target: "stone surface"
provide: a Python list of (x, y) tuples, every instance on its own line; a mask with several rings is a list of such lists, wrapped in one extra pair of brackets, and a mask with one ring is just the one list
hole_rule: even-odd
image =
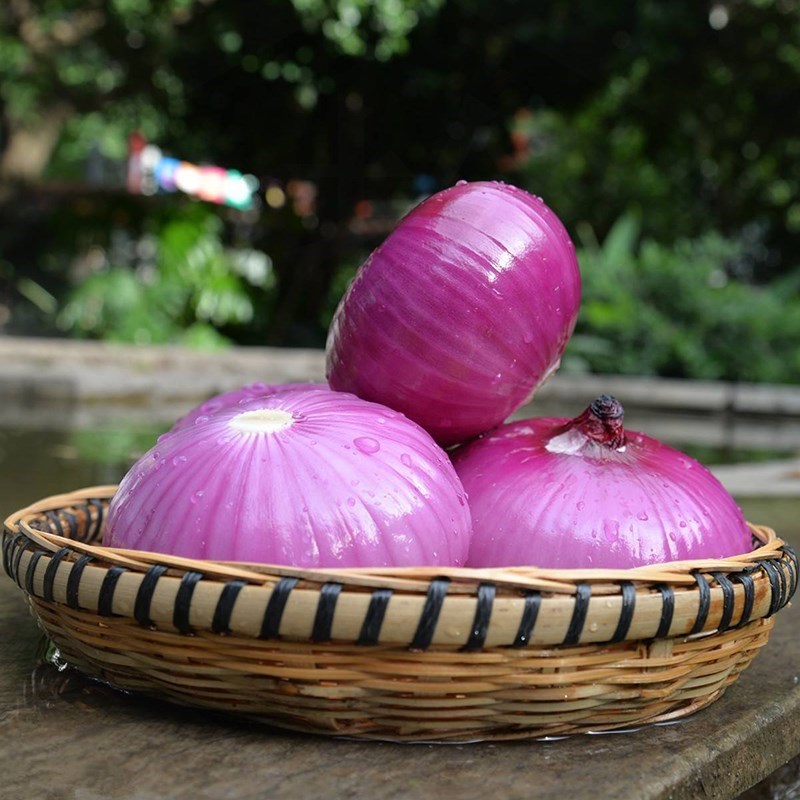
[[(196, 800), (200, 798), (302, 798), (398, 800), (425, 797), (463, 800), (591, 797), (597, 800), (685, 800), (734, 798), (800, 753), (800, 648), (798, 603), (782, 612), (768, 645), (727, 694), (709, 708), (675, 725), (646, 727), (634, 732), (568, 738), (560, 741), (464, 745), (404, 745), (329, 739), (293, 734), (120, 694), (40, 662), (43, 642), (17, 588), (4, 576), (0, 581), (0, 717), (4, 776), (0, 796), (49, 800)], [(770, 500), (744, 504), (749, 515), (791, 533), (794, 545), (800, 545), (800, 526), (794, 506), (776, 507)]]
[[(79, 430), (118, 425), (121, 421), (138, 424), (160, 422), (166, 426), (198, 402), (214, 394), (256, 381), (275, 383), (324, 380), (324, 352), (317, 350), (262, 348), (232, 348), (223, 351), (203, 352), (175, 346), (137, 346), (98, 342), (0, 337), (0, 427), (34, 430), (67, 428)], [(619, 376), (572, 375), (559, 372), (536, 395), (535, 400), (513, 416), (575, 416), (599, 393), (615, 393), (627, 408), (628, 427), (674, 443), (706, 447), (766, 451), (774, 457), (800, 453), (800, 387), (760, 386)]]
[[(208, 352), (167, 345), (146, 346), (86, 341), (0, 337), (0, 397), (46, 401), (65, 399), (148, 402), (168, 398), (195, 398), (253, 381), (277, 382), (322, 380), (324, 376), (324, 354), (321, 350), (249, 347)], [(616, 394), (631, 406), (785, 416), (800, 416), (800, 388), (792, 386), (738, 384), (708, 381), (658, 380), (658, 392), (653, 391), (654, 380), (646, 377), (557, 374), (537, 394), (537, 398), (570, 407), (576, 403), (584, 405), (600, 393)]]

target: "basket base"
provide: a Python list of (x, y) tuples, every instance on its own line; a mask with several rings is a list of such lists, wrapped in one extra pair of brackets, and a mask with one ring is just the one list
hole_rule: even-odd
[(190, 637), (169, 631), (148, 629), (120, 616), (98, 620), (96, 614), (29, 598), (34, 611), (66, 661), (88, 675), (127, 691), (139, 692), (185, 706), (207, 709), (259, 720), (284, 729), (331, 736), (405, 742), (466, 742), (553, 738), (582, 733), (598, 733), (678, 720), (703, 708), (719, 698), (767, 641), (775, 619), (760, 619), (728, 632), (599, 646), (492, 648), (476, 653), (441, 647), (418, 653), (396, 645), (364, 646), (264, 640), (200, 633)]

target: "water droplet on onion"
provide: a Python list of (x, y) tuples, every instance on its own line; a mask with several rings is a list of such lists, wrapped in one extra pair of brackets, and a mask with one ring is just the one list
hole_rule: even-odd
[(347, 501), (348, 505), (352, 507), (356, 505), (356, 500), (355, 498), (351, 496), (352, 497), (348, 497)]
[(410, 457), (407, 453), (403, 453), (401, 456), (401, 461), (405, 466), (410, 468), (412, 466), (412, 462)]
[(648, 514), (643, 511), (637, 514), (637, 519), (641, 520), (642, 521), (647, 521), (649, 518)]
[(187, 461), (187, 457), (184, 455), (178, 455), (173, 458), (172, 462), (173, 466), (177, 466)]
[(198, 490), (192, 495), (191, 500), (192, 504), (197, 504), (201, 500), (204, 495), (204, 490)]
[(352, 441), (356, 448), (363, 453), (368, 454), (377, 453), (380, 449), (380, 443), (375, 439), (371, 437), (358, 437)]

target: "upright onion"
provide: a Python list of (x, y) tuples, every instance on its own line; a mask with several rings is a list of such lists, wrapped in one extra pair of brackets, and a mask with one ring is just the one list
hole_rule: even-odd
[(432, 196), (410, 212), (387, 239), (365, 262), (342, 300), (333, 319), (327, 343), (327, 372), (331, 388), (352, 392), (364, 398), (389, 405), (419, 423), (444, 445), (460, 442), (496, 426), (524, 402), (557, 367), (576, 320), (580, 295), (580, 275), (572, 241), (556, 215), (539, 199), (515, 187), (497, 182), (462, 183)]
[(216, 411), (167, 436), (137, 462), (123, 479), (109, 509), (104, 545), (153, 551), (195, 558), (260, 562), (308, 567), (404, 566), (409, 565), (462, 565), (466, 557), (471, 529), (464, 491), (447, 456), (420, 427), (394, 411), (345, 393), (301, 388), (267, 395)]
[(199, 417), (205, 417), (225, 408), (233, 407), (244, 403), (250, 400), (286, 391), (309, 389), (328, 389), (327, 384), (317, 383), (303, 383), (269, 384), (261, 382), (255, 382), (230, 391), (213, 396), (189, 411), (174, 424), (170, 433), (193, 425)]
[(751, 550), (751, 534), (738, 506), (717, 479), (697, 461), (643, 434), (623, 431), (623, 408), (615, 398), (602, 396), (574, 420), (542, 418), (507, 424), (459, 450), (453, 455), (456, 469), (467, 492), (473, 517), (473, 537), (468, 564), (475, 567), (533, 565), (549, 568), (625, 568), (674, 560), (727, 557)]

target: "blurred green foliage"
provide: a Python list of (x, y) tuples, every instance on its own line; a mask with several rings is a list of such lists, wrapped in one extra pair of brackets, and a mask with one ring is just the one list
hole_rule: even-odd
[[(586, 298), (565, 362), (570, 368), (745, 380), (797, 381), (797, 291), (800, 279), (800, 113), (790, 99), (800, 92), (800, 2), (796, 0), (611, 0), (601, 3), (452, 0), (108, 0), (13, 1), (0, 4), (0, 219), (0, 329), (133, 340), (321, 346), (334, 308), (356, 266), (389, 230), (395, 218), (385, 211), (378, 225), (353, 226), (355, 204), (367, 199), (389, 209), (460, 179), (506, 179), (542, 196), (564, 221), (580, 246)], [(282, 184), (300, 178), (318, 189), (312, 213), (264, 208), (253, 219), (176, 198), (131, 196), (90, 185), (87, 163), (125, 158), (128, 135), (135, 129), (179, 159), (230, 166)], [(133, 242), (153, 243), (151, 256), (125, 256), (113, 239), (123, 233)]]
[(679, 239), (667, 246), (640, 236), (640, 220), (631, 212), (618, 219), (600, 246), (588, 227), (583, 228), (578, 256), (583, 280), (582, 304), (576, 331), (565, 353), (564, 366), (566, 370), (744, 381), (800, 382), (800, 298), (796, 274), (778, 279), (765, 286), (754, 286), (730, 277), (730, 266), (745, 254), (746, 244), (710, 232), (695, 239)]
[(150, 242), (152, 258), (143, 258), (135, 270), (126, 265), (108, 264), (93, 272), (71, 291), (57, 321), (62, 329), (78, 336), (89, 336), (111, 340), (144, 343), (178, 342), (206, 348), (224, 346), (231, 340), (220, 332), (248, 325), (254, 318), (253, 289), (269, 292), (274, 284), (269, 256), (253, 250), (229, 250), (224, 247), (221, 237), (222, 222), (213, 212), (197, 203), (186, 207), (182, 215), (168, 220)]

